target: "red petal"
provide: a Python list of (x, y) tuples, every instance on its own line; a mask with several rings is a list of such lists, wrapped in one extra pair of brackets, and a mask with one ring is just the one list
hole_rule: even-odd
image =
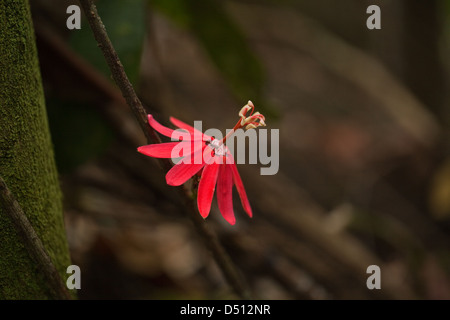
[(224, 164), (220, 165), (219, 174), (217, 185), (217, 196), (218, 206), (220, 211), (222, 215), (231, 225), (235, 225), (235, 218), (233, 210), (232, 195), (232, 186), (233, 180), (232, 171), (230, 165)]
[[(172, 137), (172, 134), (173, 136), (175, 130), (169, 128), (162, 125), (154, 119), (152, 115), (148, 114), (148, 121), (150, 126), (158, 132), (163, 135), (168, 137)], [(191, 140), (191, 135), (187, 133), (178, 132), (174, 134), (178, 137), (183, 137), (183, 140)]]
[(199, 135), (197, 136), (202, 137), (202, 140), (206, 141), (211, 139), (212, 138), (208, 136), (203, 134), (202, 132), (187, 124), (182, 121), (177, 119), (173, 117), (170, 117), (170, 121), (176, 126), (182, 129), (184, 129), (188, 131), (191, 135), (192, 137), (192, 139), (194, 134)]
[(185, 163), (184, 159), (179, 162), (168, 171), (166, 175), (166, 180), (167, 184), (173, 186), (177, 186), (181, 185), (191, 178), (194, 175), (205, 166), (205, 162), (203, 160), (203, 150), (199, 150), (192, 156), (188, 159), (189, 163)]
[(229, 165), (231, 168), (235, 185), (241, 200), (242, 205), (247, 214), (251, 217), (252, 217), (252, 211), (245, 189), (243, 183), (237, 169), (236, 163), (235, 165), (234, 163)]
[(189, 125), (173, 117), (170, 117), (170, 121), (176, 126), (182, 129), (184, 129), (193, 134), (194, 133), (196, 132), (201, 134), (201, 131), (200, 131)]
[(218, 175), (219, 169), (219, 165), (215, 163), (210, 164), (212, 165), (206, 165), (202, 173), (201, 179), (199, 183), (197, 201), (199, 211), (202, 217), (205, 218), (209, 215), (212, 200), (214, 193)]
[(151, 157), (162, 158), (172, 158), (171, 154), (174, 147), (180, 143), (181, 142), (170, 142), (168, 143), (154, 144), (142, 146), (137, 149), (137, 151), (143, 154)]
[[(200, 150), (201, 150), (206, 146), (205, 142), (199, 141), (195, 141), (192, 140), (188, 141), (174, 142), (178, 145), (173, 148), (172, 153), (173, 154), (172, 158), (177, 158), (184, 157), (184, 162), (187, 163), (195, 163), (194, 160), (194, 154)], [(201, 161), (197, 159), (197, 163), (201, 163)]]

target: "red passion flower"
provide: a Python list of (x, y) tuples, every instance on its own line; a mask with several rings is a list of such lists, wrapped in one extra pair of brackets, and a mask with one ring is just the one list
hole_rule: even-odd
[(197, 195), (198, 210), (204, 219), (208, 216), (211, 208), (211, 204), (215, 189), (217, 188), (216, 195), (219, 209), (224, 219), (232, 225), (236, 223), (233, 209), (232, 192), (233, 184), (235, 185), (245, 212), (252, 218), (252, 210), (242, 181), (231, 153), (224, 143), (238, 128), (250, 129), (265, 125), (265, 117), (258, 112), (253, 113), (254, 109), (254, 104), (250, 100), (239, 112), (240, 119), (235, 126), (222, 140), (218, 140), (213, 137), (204, 134), (195, 128), (175, 118), (170, 117), (171, 123), (180, 129), (174, 130), (162, 125), (155, 120), (152, 115), (148, 115), (149, 125), (156, 131), (165, 136), (177, 139), (179, 141), (141, 146), (136, 150), (145, 155), (157, 158), (182, 158), (166, 174), (167, 185), (176, 186), (182, 185), (197, 173), (201, 174)]

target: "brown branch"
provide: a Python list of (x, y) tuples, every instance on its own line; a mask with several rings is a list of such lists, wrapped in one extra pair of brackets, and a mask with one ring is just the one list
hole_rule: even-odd
[(45, 249), (43, 244), (14, 196), (8, 188), (4, 180), (0, 176), (0, 199), (3, 210), (11, 219), (17, 231), (23, 239), (27, 250), (34, 260), (35, 259), (49, 282), (52, 291), (55, 298), (66, 300), (71, 299), (71, 296), (59, 274)]
[[(155, 131), (148, 125), (147, 114), (143, 106), (127, 76), (116, 52), (108, 36), (104, 25), (92, 0), (80, 0), (81, 5), (85, 13), (96, 40), (103, 54), (112, 74), (113, 79), (120, 89), (127, 103), (132, 110), (144, 133), (149, 143), (160, 143), (161, 141)], [(187, 210), (194, 224), (212, 253), (215, 260), (222, 271), (226, 279), (238, 296), (245, 299), (249, 298), (249, 292), (244, 283), (231, 259), (222, 246), (217, 236), (207, 225), (198, 213), (194, 202), (186, 188), (183, 186), (178, 188), (185, 202)], [(162, 164), (167, 171), (172, 167), (168, 159), (161, 159)]]
[[(79, 0), (82, 6), (94, 35), (96, 41), (103, 54), (112, 74), (113, 79), (121, 91), (128, 105), (132, 110), (136, 118), (149, 142), (157, 143), (161, 142), (157, 134), (149, 127), (148, 123), (147, 114), (143, 106), (126, 74), (122, 64), (110, 40), (103, 23), (95, 6), (92, 1)], [(167, 160), (167, 164), (171, 165)]]

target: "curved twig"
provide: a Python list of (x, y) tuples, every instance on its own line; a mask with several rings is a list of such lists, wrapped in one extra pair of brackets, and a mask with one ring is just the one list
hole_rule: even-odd
[(6, 183), (0, 175), (0, 204), (4, 210), (3, 210), (11, 219), (17, 231), (24, 240), (25, 246), (32, 258), (36, 260), (48, 281), (51, 289), (55, 298), (66, 300), (71, 299), (71, 296), (68, 290), (46, 251), (42, 242), (37, 234), (14, 196), (8, 188)]
[[(161, 141), (155, 131), (148, 125), (147, 114), (143, 106), (127, 76), (116, 52), (109, 38), (103, 23), (92, 0), (79, 0), (84, 11), (95, 38), (111, 71), (113, 79), (121, 91), (127, 103), (133, 112), (142, 129), (149, 143), (160, 143)], [(188, 190), (183, 186), (178, 188), (185, 202), (185, 207), (190, 215), (191, 219), (211, 251), (215, 260), (222, 271), (226, 279), (238, 296), (245, 299), (249, 298), (249, 292), (244, 283), (231, 259), (222, 246), (217, 236), (207, 225), (198, 213), (194, 202), (190, 196)], [(161, 162), (166, 171), (170, 169), (171, 165), (168, 159), (161, 159)]]

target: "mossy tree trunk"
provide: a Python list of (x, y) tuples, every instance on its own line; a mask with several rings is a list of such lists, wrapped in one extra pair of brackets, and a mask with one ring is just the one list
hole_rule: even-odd
[[(70, 262), (69, 254), (63, 220), (61, 195), (54, 158), (47, 117), (29, 4), (27, 0), (0, 0), (0, 174), (9, 186), (43, 243), (52, 260), (64, 280), (67, 278), (66, 269)], [(42, 272), (27, 252), (23, 241), (15, 230), (11, 221), (0, 206), (0, 299), (42, 299), (51, 298), (51, 291)]]

